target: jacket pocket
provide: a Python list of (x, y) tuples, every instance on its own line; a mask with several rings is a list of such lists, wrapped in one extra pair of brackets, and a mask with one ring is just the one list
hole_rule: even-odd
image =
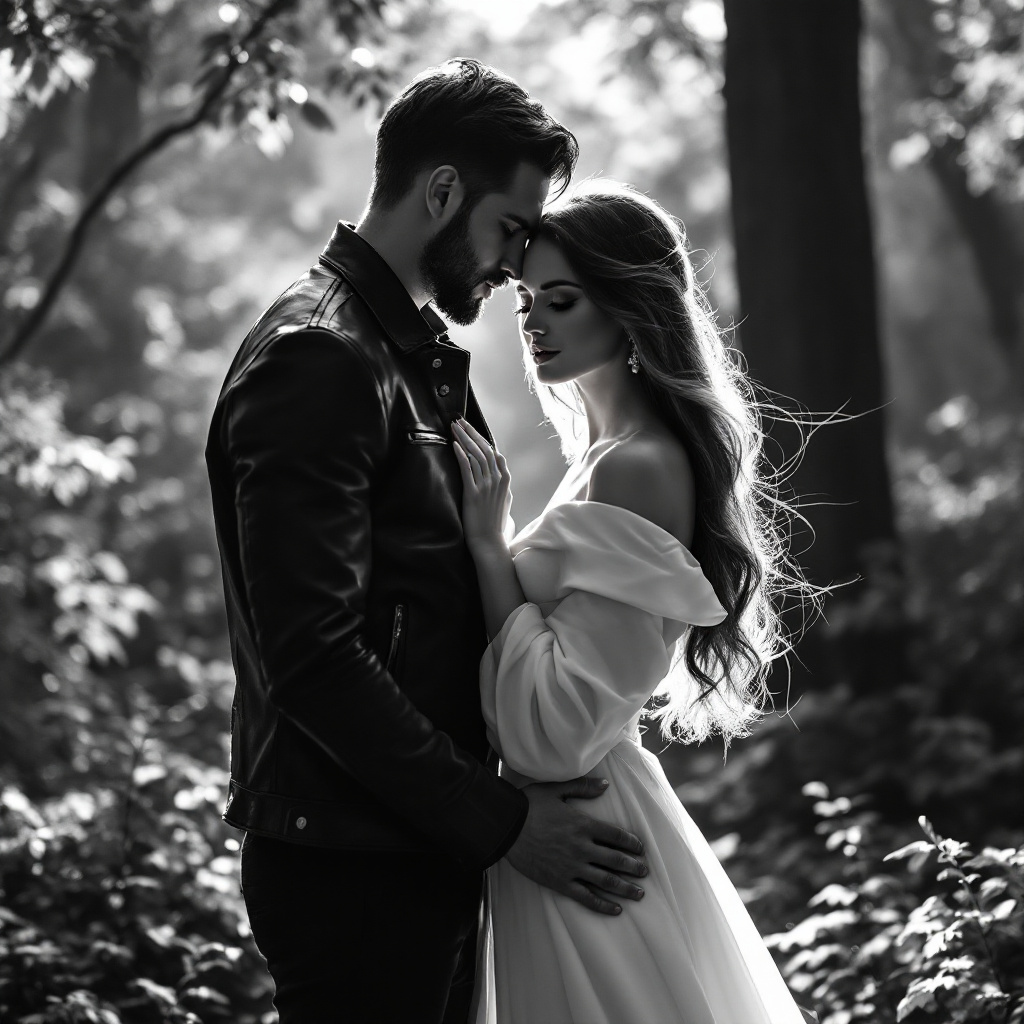
[(415, 445), (434, 445), (447, 446), (450, 440), (438, 432), (424, 428), (414, 428), (408, 430), (407, 434), (408, 442)]
[(386, 666), (387, 672), (393, 675), (396, 668), (405, 630), (406, 609), (404, 604), (396, 604), (394, 612), (393, 623), (390, 643)]

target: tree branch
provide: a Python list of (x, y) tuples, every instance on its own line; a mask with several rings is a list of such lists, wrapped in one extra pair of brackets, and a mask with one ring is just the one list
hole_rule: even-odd
[(16, 329), (10, 340), (0, 351), (0, 366), (16, 359), (42, 325), (56, 300), (75, 264), (92, 222), (101, 211), (116, 189), (143, 163), (179, 136), (189, 133), (206, 120), (217, 102), (224, 94), (241, 64), (238, 55), (261, 34), (271, 20), (295, 0), (270, 0), (239, 42), (233, 45), (221, 76), (209, 86), (202, 102), (193, 114), (167, 125), (153, 134), (116, 166), (80, 213), (66, 241), (62, 255), (50, 277), (37, 304)]

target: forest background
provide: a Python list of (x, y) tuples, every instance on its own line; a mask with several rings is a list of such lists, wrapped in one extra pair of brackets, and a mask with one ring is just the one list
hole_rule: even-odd
[[(226, 788), (227, 728), (233, 681), (202, 450), (212, 405), (230, 357), (262, 307), (312, 263), (338, 218), (357, 219), (371, 178), (373, 132), (383, 103), (418, 70), (454, 55), (475, 56), (513, 75), (579, 135), (581, 177), (600, 173), (635, 183), (684, 220), (712, 303), (755, 376), (785, 409), (835, 421), (816, 430), (784, 486), (804, 502), (794, 544), (816, 583), (841, 582), (774, 681), (777, 710), (723, 759), (721, 745), (665, 749), (653, 729), (645, 735), (740, 890), (800, 1000), (827, 1022), (1024, 1021), (1024, 531), (1021, 526), (1024, 447), (1024, 2), (1020, 0), (632, 0), (496, 3), (462, 0), (2, 0), (0, 83), (0, 1020), (18, 1022), (273, 1021), (268, 979), (251, 941), (237, 887), (238, 836), (219, 820)], [(537, 515), (564, 468), (555, 441), (525, 383), (510, 297), (498, 294), (479, 323), (451, 334), (472, 352), (474, 384), (513, 472), (518, 524)], [(785, 418), (768, 426), (777, 466), (797, 454), (797, 433)]]

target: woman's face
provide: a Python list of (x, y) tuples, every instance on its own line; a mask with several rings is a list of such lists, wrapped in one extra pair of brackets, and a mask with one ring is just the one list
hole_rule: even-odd
[(521, 336), (539, 381), (546, 384), (557, 384), (575, 380), (616, 360), (627, 366), (627, 342), (624, 330), (588, 298), (558, 246), (550, 240), (542, 237), (529, 243), (526, 252), (522, 279), (516, 287), (522, 304), (517, 312), (521, 318)]

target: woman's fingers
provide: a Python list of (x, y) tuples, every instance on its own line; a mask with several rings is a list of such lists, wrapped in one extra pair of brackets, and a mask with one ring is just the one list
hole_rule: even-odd
[(463, 418), (458, 418), (457, 422), (464, 432), (475, 444), (489, 470), (498, 476), (500, 471), (496, 461), (495, 451), (485, 437), (471, 424)]
[(478, 432), (474, 431), (479, 441), (472, 436), (463, 424), (465, 421), (458, 420), (453, 422), (453, 428), (464, 449), (479, 470), (482, 479), (489, 476), (498, 477), (500, 474), (493, 451), (488, 443)]
[(453, 432), (455, 439), (455, 443), (462, 451), (473, 471), (473, 479), (480, 482), (482, 456), (474, 442), (456, 421), (453, 425)]
[(456, 421), (465, 432), (474, 439), (475, 442), (483, 448), (489, 448), (490, 444), (484, 436), (467, 420), (463, 417), (459, 417)]
[(472, 460), (481, 463), (485, 462), (484, 456), (477, 443), (467, 432), (460, 421), (453, 421), (453, 431), (467, 454)]
[(457, 438), (454, 442), (453, 447), (463, 480), (464, 486), (468, 488), (470, 485), (479, 486), (479, 470), (476, 466), (476, 463), (469, 456)]

